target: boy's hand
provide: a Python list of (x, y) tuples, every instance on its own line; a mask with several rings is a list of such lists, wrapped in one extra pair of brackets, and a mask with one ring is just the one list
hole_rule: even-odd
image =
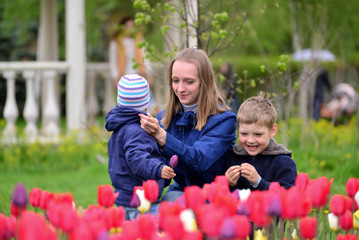
[(250, 164), (246, 163), (242, 163), (240, 167), (240, 172), (242, 176), (246, 178), (249, 182), (250, 183), (252, 184), (256, 183), (257, 179), (258, 179), (259, 175), (255, 168)]
[(166, 179), (170, 179), (175, 177), (177, 175), (173, 172), (175, 171), (170, 167), (168, 166), (164, 166), (162, 169), (161, 174), (161, 178)]
[(228, 169), (227, 170), (225, 174), (225, 175), (227, 178), (229, 182), (229, 185), (233, 187), (236, 186), (238, 180), (240, 176), (240, 166), (238, 165), (234, 166), (232, 166)]

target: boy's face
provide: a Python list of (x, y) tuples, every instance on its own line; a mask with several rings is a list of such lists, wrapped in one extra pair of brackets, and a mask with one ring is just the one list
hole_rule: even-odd
[(254, 156), (255, 156), (263, 152), (267, 146), (269, 142), (270, 138), (272, 138), (276, 135), (277, 129), (277, 125), (275, 124), (270, 130), (268, 127), (254, 123), (250, 124), (244, 123), (240, 123), (239, 126), (239, 132), (238, 130), (239, 137), (239, 141), (241, 145), (249, 155)]

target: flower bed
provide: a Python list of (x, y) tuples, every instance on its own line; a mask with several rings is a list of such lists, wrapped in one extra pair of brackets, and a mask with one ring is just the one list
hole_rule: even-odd
[(86, 210), (76, 205), (71, 193), (54, 193), (38, 188), (33, 188), (28, 195), (24, 185), (20, 183), (14, 188), (11, 204), (11, 216), (6, 216), (0, 212), (0, 239), (74, 239), (102, 239), (120, 240), (143, 239), (153, 240), (164, 239), (170, 240), (183, 239), (248, 239), (252, 233), (255, 239), (357, 239), (359, 224), (359, 178), (349, 178), (346, 184), (347, 195), (330, 194), (330, 188), (333, 181), (325, 177), (310, 180), (307, 174), (301, 172), (297, 177), (295, 186), (287, 190), (283, 188), (277, 183), (272, 183), (267, 191), (236, 190), (230, 193), (227, 179), (223, 176), (218, 176), (214, 182), (207, 184), (202, 188), (195, 186), (187, 187), (182, 197), (176, 202), (164, 202), (160, 204), (158, 216), (146, 213), (158, 195), (158, 187), (155, 181), (151, 180), (144, 182), (143, 186), (135, 189), (130, 206), (137, 207), (141, 213), (135, 220), (125, 220), (125, 212), (123, 208), (114, 206), (114, 201), (117, 196), (110, 185), (98, 185), (98, 204), (89, 206)]

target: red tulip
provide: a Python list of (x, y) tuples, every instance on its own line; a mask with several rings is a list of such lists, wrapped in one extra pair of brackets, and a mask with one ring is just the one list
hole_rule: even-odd
[(195, 185), (191, 185), (193, 186), (186, 187), (184, 190), (184, 196), (187, 207), (192, 209), (193, 210), (197, 209), (200, 206), (205, 203), (205, 199), (202, 193), (202, 189), (199, 187)]
[[(15, 216), (14, 215), (10, 215), (6, 220), (7, 220), (7, 224), (9, 228), (9, 234), (10, 238), (15, 238), (16, 227), (17, 225), (17, 220)], [(0, 238), (1, 240), (1, 236)]]
[(317, 219), (313, 217), (305, 217), (300, 219), (300, 234), (302, 238), (307, 239), (312, 239), (316, 237), (317, 229)]
[(157, 232), (156, 221), (155, 217), (151, 214), (141, 214), (136, 220), (140, 233), (140, 239), (152, 239), (153, 237)]
[(53, 202), (49, 204), (47, 212), (49, 220), (52, 224), (54, 226), (60, 229), (64, 232), (69, 233), (77, 226), (79, 220), (78, 217), (77, 213), (71, 204), (65, 202), (63, 203), (59, 203)]
[(185, 232), (183, 239), (184, 240), (203, 240), (204, 238), (203, 233), (200, 231), (197, 231), (193, 232)]
[(312, 203), (312, 206), (318, 208), (323, 207), (326, 205), (329, 198), (330, 191), (330, 187), (333, 180), (332, 178), (330, 182), (326, 177), (320, 177), (317, 179), (311, 180), (308, 186), (307, 187), (306, 191)]
[(159, 188), (158, 183), (154, 180), (148, 180), (144, 182), (143, 181), (144, 194), (146, 199), (153, 203), (157, 201), (159, 198)]
[(135, 240), (140, 239), (141, 235), (140, 234), (139, 227), (136, 221), (126, 221), (123, 223), (123, 227), (121, 235), (125, 238), (122, 239), (132, 240)]
[(213, 203), (216, 207), (216, 208), (220, 209), (224, 212), (226, 216), (231, 216), (235, 215), (237, 211), (237, 207), (238, 201), (232, 194), (228, 193), (226, 194), (224, 194), (218, 195), (214, 198)]
[(58, 193), (55, 195), (55, 199), (57, 203), (67, 203), (71, 205), (74, 203), (74, 199), (71, 193)]
[(49, 202), (53, 201), (55, 197), (55, 194), (53, 193), (51, 193), (47, 191), (42, 191), (41, 194), (40, 203), (40, 207), (42, 210), (46, 210), (48, 206)]
[(111, 207), (113, 206), (116, 199), (119, 194), (120, 193), (114, 193), (112, 186), (109, 184), (105, 185), (99, 185), (98, 188), (98, 203), (100, 206), (107, 207)]
[(10, 225), (9, 227), (8, 222), (6, 216), (4, 214), (0, 213), (0, 239), (10, 239)]
[(170, 159), (170, 165), (173, 169), (174, 168), (177, 166), (178, 162), (178, 156), (177, 155), (173, 155)]
[(85, 221), (80, 221), (76, 228), (71, 232), (70, 236), (70, 240), (80, 240), (89, 239), (93, 239), (89, 227)]
[(29, 201), (32, 207), (36, 208), (40, 207), (41, 197), (42, 189), (38, 188), (33, 188), (30, 192), (29, 197)]
[(236, 232), (236, 237), (242, 240), (243, 239), (247, 239), (251, 232), (251, 225), (249, 220), (248, 217), (244, 216), (236, 215), (234, 216), (233, 216), (231, 220), (233, 224), (234, 228)]
[(347, 194), (350, 198), (354, 198), (355, 194), (359, 191), (359, 179), (357, 178), (350, 178), (347, 180), (346, 187)]
[(112, 228), (116, 228), (121, 227), (125, 219), (125, 211), (123, 207), (121, 206), (119, 207), (112, 207), (107, 210), (109, 212), (110, 218), (110, 227)]
[[(309, 197), (297, 187), (295, 186), (294, 186), (280, 194), (282, 205), (282, 217), (286, 219), (293, 219), (307, 216), (311, 208), (311, 203)], [(292, 207), (295, 206), (297, 207)]]
[(215, 183), (222, 185), (228, 188), (229, 186), (229, 182), (226, 176), (222, 175), (218, 175), (220, 176), (216, 176), (215, 179)]
[(352, 213), (356, 211), (357, 209), (358, 211), (358, 205), (356, 201), (354, 200), (356, 199), (351, 198), (347, 198), (347, 204), (346, 204), (348, 211), (349, 209)]
[(344, 214), (347, 208), (347, 197), (343, 195), (335, 194), (334, 194), (331, 199), (330, 202), (330, 211), (335, 215), (339, 217), (340, 216)]
[(269, 204), (269, 193), (266, 191), (253, 191), (250, 195), (247, 201), (247, 205), (250, 213), (250, 220), (252, 220), (256, 225), (260, 227), (264, 227), (270, 224), (272, 220), (271, 216), (267, 215), (267, 211)]
[(22, 207), (20, 207), (16, 206), (12, 201), (11, 204), (11, 214), (15, 216), (16, 217), (20, 217), (23, 212), (26, 211), (27, 207), (26, 205)]
[(339, 217), (339, 225), (342, 229), (347, 231), (353, 228), (353, 217), (350, 211), (348, 210), (347, 209), (343, 215)]
[(296, 186), (303, 191), (305, 191), (310, 181), (308, 174), (302, 172), (298, 174), (295, 181), (295, 186)]
[(56, 240), (57, 238), (56, 233), (53, 228), (50, 228), (47, 224), (45, 218), (38, 214), (30, 211), (27, 211), (22, 214), (20, 219), (18, 223), (17, 234), (17, 239), (20, 240), (40, 239), (51, 240)]
[(347, 234), (343, 235), (339, 234), (337, 236), (337, 240), (357, 240), (357, 236), (354, 234)]
[(159, 227), (163, 229), (165, 229), (168, 222), (168, 220), (170, 217), (175, 216), (179, 217), (181, 211), (185, 209), (185, 206), (176, 202), (168, 202), (164, 201), (166, 202), (162, 202), (159, 207)]
[(197, 217), (198, 215), (198, 223), (201, 228), (204, 232), (204, 233), (210, 237), (218, 237), (220, 233), (221, 227), (224, 220), (225, 214), (220, 210), (215, 207), (211, 204), (207, 204), (199, 207)]

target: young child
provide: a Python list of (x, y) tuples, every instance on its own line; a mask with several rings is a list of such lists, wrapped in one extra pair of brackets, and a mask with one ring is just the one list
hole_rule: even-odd
[(225, 175), (229, 181), (231, 189), (236, 189), (267, 190), (271, 182), (279, 182), (280, 185), (287, 189), (294, 185), (297, 174), (296, 164), (291, 158), (291, 151), (287, 150), (283, 145), (279, 144), (274, 140), (278, 127), (275, 122), (277, 113), (274, 107), (270, 101), (264, 97), (256, 96), (248, 99), (240, 106), (237, 116), (239, 144), (234, 146), (229, 158), (225, 161)]
[[(111, 180), (116, 192), (120, 192), (114, 204), (124, 206), (126, 214), (126, 219), (131, 219), (135, 218), (137, 209), (130, 207), (130, 200), (135, 186), (141, 186), (143, 182), (149, 179), (153, 179), (157, 180), (159, 187), (159, 198), (161, 195), (166, 182), (162, 179), (170, 179), (175, 177), (174, 170), (162, 162), (162, 157), (159, 147), (154, 138), (145, 132), (141, 127), (139, 113), (146, 114), (150, 98), (148, 82), (142, 77), (136, 74), (122, 76), (118, 83), (118, 87), (117, 106), (107, 114), (105, 126), (108, 132), (113, 132), (108, 142), (108, 150), (109, 160), (108, 169)], [(153, 214), (157, 214), (158, 204), (152, 204), (151, 211)], [(167, 181), (167, 186), (171, 181)]]

